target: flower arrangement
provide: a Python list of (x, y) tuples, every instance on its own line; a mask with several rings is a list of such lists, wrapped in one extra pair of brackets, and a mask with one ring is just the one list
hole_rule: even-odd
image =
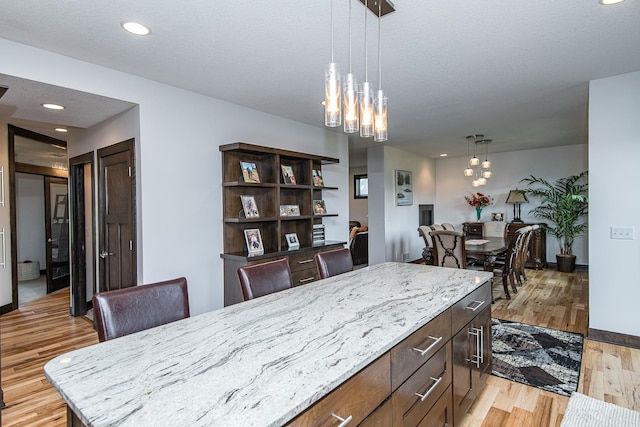
[(479, 192), (476, 193), (470, 193), (470, 196), (465, 196), (465, 199), (469, 205), (475, 208), (479, 208), (481, 209), (492, 204), (494, 199), (490, 196)]

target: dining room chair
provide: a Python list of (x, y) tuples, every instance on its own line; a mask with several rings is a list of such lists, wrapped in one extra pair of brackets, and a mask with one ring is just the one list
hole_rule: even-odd
[(342, 274), (353, 270), (353, 264), (350, 250), (345, 248), (333, 250), (316, 253), (314, 257), (319, 274), (321, 279), (327, 278), (336, 275)]
[(442, 227), (444, 230), (455, 231), (455, 227), (450, 223), (441, 223)]
[(431, 229), (427, 226), (422, 225), (418, 227), (419, 235), (422, 237), (425, 245), (422, 252), (422, 257), (426, 265), (433, 265), (433, 244), (432, 239), (429, 233), (430, 233)]
[(518, 291), (516, 285), (516, 268), (518, 253), (518, 249), (522, 243), (523, 239), (526, 235), (527, 230), (523, 227), (516, 232), (509, 242), (509, 244), (505, 253), (504, 263), (497, 263), (493, 270), (494, 278), (500, 279), (507, 300), (511, 298), (508, 286), (511, 285), (511, 289), (515, 295)]
[(184, 277), (176, 279), (144, 285), (130, 287), (117, 290), (95, 293), (92, 298), (94, 311), (94, 326), (98, 333), (99, 342), (102, 342), (186, 318), (190, 317), (188, 296), (187, 281)]
[(489, 237), (497, 237), (506, 238), (506, 223), (504, 222), (493, 221), (483, 222), (482, 227), (483, 228), (482, 233), (484, 238)]
[[(527, 280), (526, 274), (525, 267), (526, 262), (530, 255), (529, 248), (530, 241), (533, 235), (534, 231), (534, 226), (527, 226), (520, 229), (524, 235), (521, 240), (517, 249), (517, 256), (515, 266), (514, 268), (516, 280), (519, 286), (522, 286), (523, 282)], [(535, 225), (536, 229), (540, 226)]]
[(434, 265), (442, 267), (446, 267), (466, 269), (466, 260), (465, 237), (463, 233), (458, 231), (444, 230), (430, 231), (430, 233), (433, 243), (433, 251)]
[(276, 260), (262, 263), (239, 267), (237, 271), (243, 295), (245, 301), (287, 289), (292, 288), (293, 284), (290, 268), (287, 258), (283, 258)]

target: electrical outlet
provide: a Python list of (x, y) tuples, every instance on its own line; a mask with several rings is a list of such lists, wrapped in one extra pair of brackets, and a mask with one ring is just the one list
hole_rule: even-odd
[(632, 240), (634, 239), (634, 227), (612, 226), (610, 230), (611, 235), (611, 239), (615, 239)]

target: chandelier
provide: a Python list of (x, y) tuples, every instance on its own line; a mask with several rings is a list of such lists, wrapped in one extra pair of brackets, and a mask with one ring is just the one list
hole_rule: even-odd
[[(490, 139), (484, 139), (484, 135), (480, 134), (474, 134), (466, 137), (468, 148), (468, 158), (470, 155), (470, 150), (469, 148), (472, 142), (474, 146), (474, 156), (469, 158), (468, 165), (463, 173), (465, 177), (473, 177), (472, 186), (475, 187), (486, 185), (488, 179), (492, 178), (491, 163), (488, 159), (488, 144), (493, 141)], [(482, 157), (483, 151), (485, 159), (482, 163), (478, 157), (478, 153)]]
[[(349, 23), (348, 27), (349, 59), (349, 72), (345, 77), (344, 86), (341, 85), (341, 78), (338, 65), (334, 60), (334, 33), (333, 0), (331, 0), (331, 37), (331, 61), (327, 66), (325, 72), (325, 127), (340, 127), (344, 122), (344, 133), (359, 133), (362, 138), (374, 137), (374, 141), (381, 142), (387, 140), (387, 99), (381, 85), (381, 39), (380, 23), (381, 17), (396, 10), (390, 0), (359, 0), (365, 5), (364, 39), (365, 43), (364, 50), (365, 64), (364, 68), (365, 78), (363, 84), (359, 85), (356, 77), (351, 68), (351, 6), (352, 0), (349, 0)], [(373, 86), (368, 80), (367, 29), (367, 8), (378, 18), (378, 90), (374, 96)]]

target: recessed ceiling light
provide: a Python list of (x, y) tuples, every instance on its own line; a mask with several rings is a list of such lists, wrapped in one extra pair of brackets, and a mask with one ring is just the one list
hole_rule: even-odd
[(139, 23), (130, 21), (128, 22), (122, 22), (121, 25), (125, 30), (133, 34), (137, 35), (141, 35), (141, 36), (150, 34), (151, 30), (147, 27)]
[(68, 149), (64, 146), (55, 144), (51, 144), (51, 146), (58, 149), (64, 150)]
[(610, 5), (622, 2), (623, 0), (600, 0), (600, 4), (605, 5)]
[(444, 153), (440, 154), (440, 157), (447, 157), (448, 156), (447, 153)]
[(44, 104), (40, 104), (45, 108), (55, 110), (61, 110), (65, 109), (65, 107), (61, 105), (57, 104), (49, 103), (42, 103)]
[(67, 133), (68, 131), (67, 129), (63, 128), (55, 128), (55, 131), (63, 133)]

